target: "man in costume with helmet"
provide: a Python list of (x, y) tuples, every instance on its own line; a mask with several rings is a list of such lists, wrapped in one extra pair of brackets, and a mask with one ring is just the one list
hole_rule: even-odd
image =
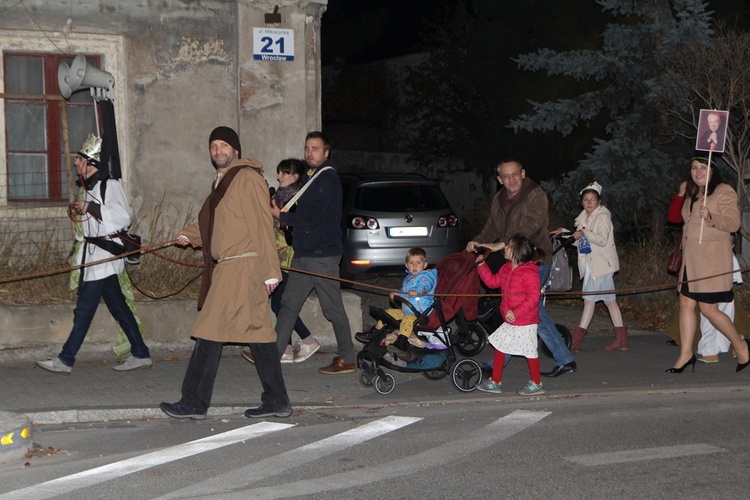
[[(77, 266), (85, 263), (102, 261), (116, 256), (110, 250), (123, 245), (118, 233), (131, 225), (130, 209), (120, 180), (107, 178), (106, 172), (101, 170), (100, 159), (102, 140), (91, 133), (84, 142), (74, 162), (81, 186), (85, 191), (85, 196), (71, 204), (68, 211), (71, 216), (79, 216), (83, 229), (83, 244), (80, 252), (74, 253), (72, 264)], [(149, 368), (152, 364), (149, 351), (144, 342), (136, 320), (126, 301), (120, 286), (118, 275), (124, 271), (124, 259), (116, 259), (80, 269), (80, 279), (73, 327), (58, 357), (36, 362), (36, 366), (52, 372), (69, 374), (75, 361), (75, 357), (85, 338), (101, 298), (103, 298), (108, 309), (125, 333), (131, 345), (131, 356), (123, 363), (112, 368), (120, 372), (141, 368)]]

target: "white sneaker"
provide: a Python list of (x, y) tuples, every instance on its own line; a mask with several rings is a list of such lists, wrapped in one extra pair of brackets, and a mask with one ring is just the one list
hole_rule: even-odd
[(302, 343), (297, 354), (294, 358), (294, 362), (297, 363), (305, 361), (321, 348), (320, 344), (314, 338), (313, 343), (309, 345)]
[(295, 360), (295, 356), (293, 351), (289, 353), (288, 354), (286, 350), (282, 355), (281, 359), (281, 363), (293, 363)]
[(46, 360), (40, 361), (36, 361), (35, 365), (51, 372), (60, 373), (68, 375), (72, 372), (72, 368), (64, 364), (58, 357), (53, 358), (49, 358)]
[(113, 366), (113, 370), (118, 371), (128, 371), (137, 369), (141, 369), (150, 368), (152, 365), (152, 358), (138, 358), (131, 355), (125, 362), (117, 366)]

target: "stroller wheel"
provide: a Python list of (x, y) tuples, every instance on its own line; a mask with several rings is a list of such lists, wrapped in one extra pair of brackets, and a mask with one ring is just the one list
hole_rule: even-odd
[(360, 374), (359, 379), (360, 383), (365, 387), (372, 387), (373, 385), (373, 377), (367, 370), (363, 370)]
[(387, 395), (393, 391), (395, 387), (395, 380), (393, 376), (389, 373), (384, 373), (384, 376), (377, 375), (374, 379), (373, 384), (377, 392), (383, 395)]
[(443, 369), (429, 370), (423, 371), (423, 376), (429, 380), (439, 380), (445, 377), (449, 374), (449, 370), (446, 368), (441, 368)]
[(483, 326), (477, 322), (467, 322), (464, 327), (457, 328), (455, 340), (454, 344), (457, 349), (462, 355), (472, 357), (480, 353), (486, 345), (487, 334)]
[(455, 363), (451, 371), (452, 379), (454, 385), (459, 391), (466, 392), (470, 392), (474, 391), (477, 385), (481, 382), (483, 377), (481, 368), (478, 362), (472, 359), (466, 358)]
[[(561, 336), (567, 348), (570, 349), (572, 341), (572, 335), (569, 329), (565, 326), (561, 324), (555, 324), (556, 329)], [(538, 339), (538, 343), (541, 348), (541, 350), (548, 358), (554, 358), (552, 353), (547, 346), (540, 337)]]

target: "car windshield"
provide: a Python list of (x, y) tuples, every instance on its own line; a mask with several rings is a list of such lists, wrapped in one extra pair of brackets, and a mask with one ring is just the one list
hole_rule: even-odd
[(379, 212), (400, 212), (409, 211), (413, 212), (449, 209), (449, 203), (437, 185), (426, 184), (402, 183), (381, 185), (361, 186), (356, 192), (354, 203), (354, 209)]

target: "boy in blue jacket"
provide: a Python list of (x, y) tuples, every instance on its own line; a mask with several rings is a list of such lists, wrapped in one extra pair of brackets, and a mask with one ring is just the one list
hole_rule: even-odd
[[(408, 250), (405, 260), (405, 264), (407, 275), (404, 279), (400, 292), (390, 292), (390, 298), (392, 302), (397, 294), (408, 301), (414, 309), (405, 304), (399, 309), (387, 309), (386, 312), (395, 319), (401, 321), (398, 335), (392, 345), (403, 350), (407, 350), (413, 330), (413, 326), (417, 317), (414, 311), (422, 313), (433, 304), (435, 291), (437, 283), (437, 269), (427, 269), (428, 263), (425, 250), (416, 246)], [(383, 328), (382, 322), (378, 321), (374, 328), (368, 333), (360, 333), (355, 336), (358, 340), (366, 342), (370, 340), (375, 333)], [(411, 343), (421, 348), (425, 345), (416, 338), (411, 339)]]

